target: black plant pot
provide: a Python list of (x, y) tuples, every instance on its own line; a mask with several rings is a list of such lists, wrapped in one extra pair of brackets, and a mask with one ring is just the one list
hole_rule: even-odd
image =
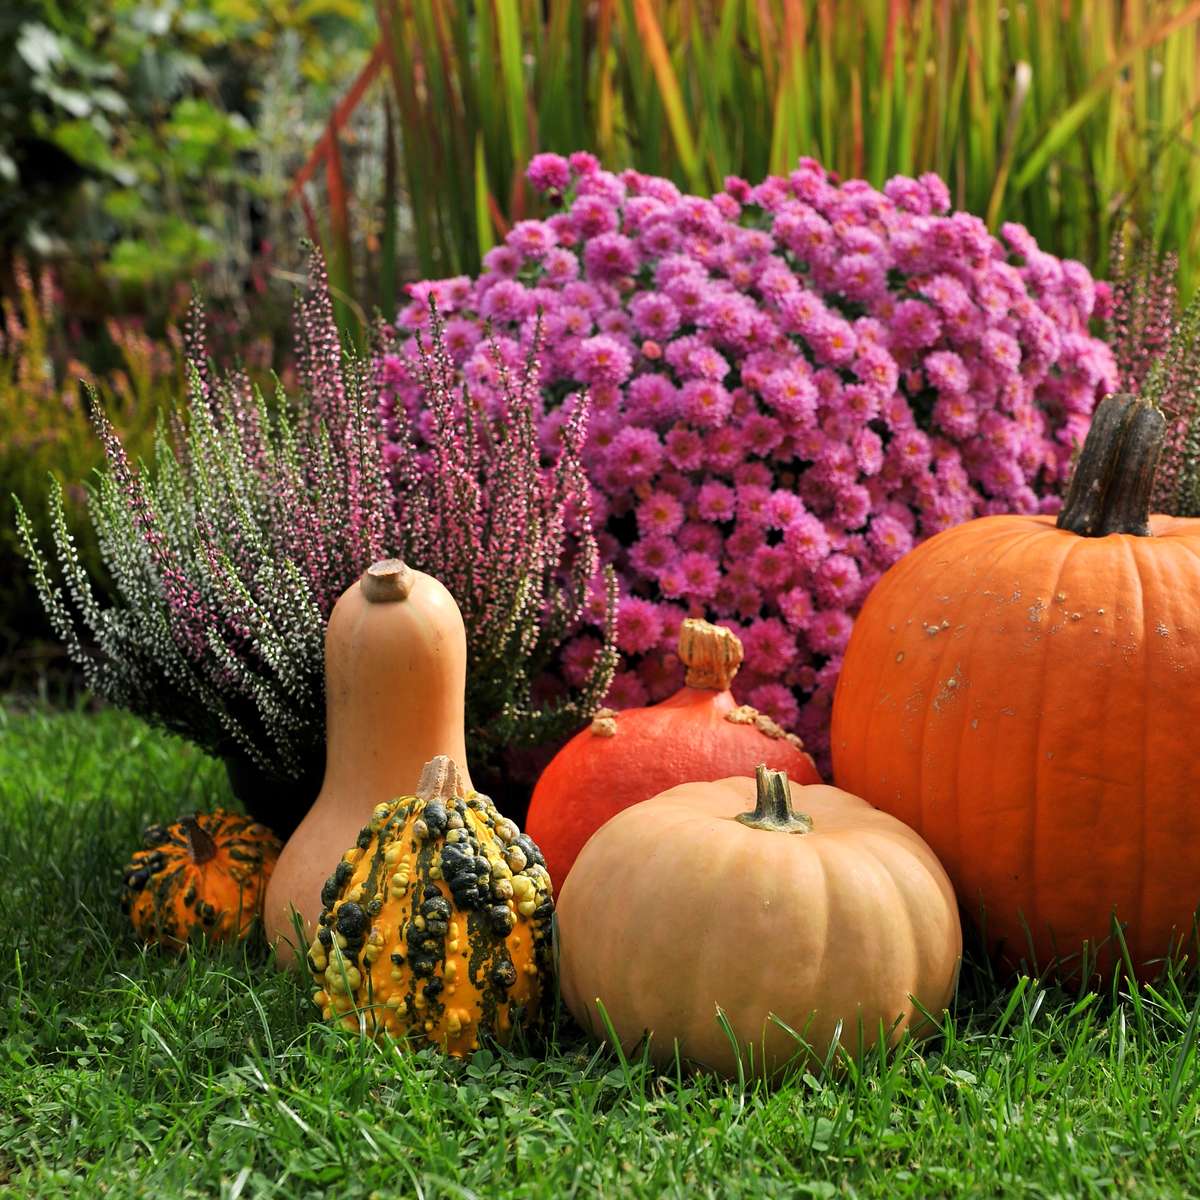
[(232, 791), (250, 815), (274, 831), (280, 839), (286, 841), (295, 830), (319, 794), (324, 774), (324, 746), (305, 765), (300, 774), (286, 778), (268, 775), (243, 754), (227, 754), (223, 759)]

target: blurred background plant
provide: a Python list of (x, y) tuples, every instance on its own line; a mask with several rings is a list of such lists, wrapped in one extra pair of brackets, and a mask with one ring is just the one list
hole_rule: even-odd
[[(269, 264), (295, 269), (303, 263), (295, 243), (302, 226), (285, 192), (308, 141), (316, 137), (329, 106), (375, 37), (371, 6), (354, 0), (313, 0), (298, 6), (283, 0), (116, 0), (99, 6), (71, 0), (34, 0), (0, 10), (0, 155), (0, 266), (19, 252), (55, 265), (75, 316), (130, 310), (156, 315), (165, 307), (173, 284), (204, 274), (206, 291), (224, 306), (236, 305), (243, 324), (263, 317), (261, 301), (252, 306), (244, 298), (262, 293)], [(276, 308), (285, 326), (290, 288), (283, 288)]]
[[(1154, 246), (1178, 251), (1181, 295), (1191, 296), (1200, 264), (1200, 2), (1188, 0), (876, 0), (847, 7), (828, 0), (549, 0), (377, 0), (391, 95), (367, 91), (334, 114), (333, 133), (365, 102), (388, 107), (387, 177), (401, 216), (385, 207), (382, 220), (410, 225), (412, 250), (422, 277), (478, 272), (482, 256), (516, 218), (538, 214), (522, 181), (523, 166), (539, 151), (591, 150), (613, 168), (629, 166), (668, 177), (689, 192), (712, 193), (729, 173), (751, 179), (789, 170), (799, 155), (811, 155), (844, 178), (863, 177), (878, 187), (893, 175), (934, 171), (949, 182), (955, 206), (985, 217), (994, 231), (1005, 221), (1019, 221), (1048, 249), (1104, 274), (1112, 229), (1129, 216), (1148, 229)], [(331, 231), (344, 227), (355, 204), (375, 204), (346, 187), (335, 162), (321, 203)], [(388, 298), (412, 267), (405, 255), (377, 257), (383, 276), (369, 279), (371, 298)], [(316, 149), (327, 165), (338, 139), (327, 134)]]
[[(87, 519), (83, 481), (104, 457), (88, 420), (84, 384), (93, 389), (134, 456), (149, 450), (154, 412), (178, 393), (183, 378), (177, 339), (153, 340), (134, 322), (108, 321), (109, 354), (107, 365), (95, 370), (77, 357), (76, 324), (66, 315), (54, 273), (44, 266), (35, 277), (20, 258), (13, 263), (13, 294), (0, 300), (0, 616), (0, 689), (61, 683), (61, 650), (47, 643), (50, 633), (18, 547), (13, 496), (41, 496), (52, 471), (65, 480), (65, 520), (77, 541), (82, 561), (103, 586), (105, 575), (92, 529)], [(38, 505), (33, 523), (39, 538), (50, 534), (49, 520)]]

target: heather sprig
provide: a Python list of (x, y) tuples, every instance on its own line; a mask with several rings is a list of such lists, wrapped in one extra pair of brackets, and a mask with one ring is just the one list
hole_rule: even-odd
[(1176, 284), (1177, 262), (1173, 255), (1158, 258), (1148, 237), (1122, 234), (1115, 239), (1110, 257), (1115, 267), (1108, 331), (1119, 373), (1120, 391), (1146, 395), (1162, 409), (1169, 422), (1152, 498), (1152, 510), (1188, 517), (1200, 516), (1200, 293), (1181, 314)]
[[(704, 616), (735, 628), (746, 647), (737, 696), (800, 732), (819, 755), (827, 737), (828, 709), (854, 616), (874, 581), (913, 544), (954, 523), (989, 512), (1050, 512), (1097, 398), (1114, 385), (1117, 372), (1109, 350), (1088, 328), (1108, 300), (1082, 264), (1050, 256), (1020, 225), (1004, 224), (996, 237), (977, 216), (950, 210), (949, 190), (938, 176), (894, 177), (879, 191), (860, 180), (838, 181), (810, 159), (755, 186), (734, 177), (712, 198), (684, 194), (668, 180), (632, 171), (610, 173), (590, 153), (534, 155), (527, 174), (533, 187), (551, 191), (559, 210), (543, 221), (521, 221), (485, 256), (482, 274), (414, 284), (397, 324), (413, 336), (429, 326), (431, 295), (443, 316), (453, 378), (469, 384), (476, 407), (495, 404), (502, 368), (517, 369), (543, 329), (538, 437), (552, 442), (573, 413), (571, 397), (586, 389), (592, 409), (579, 460), (587, 474), (601, 555), (616, 566), (622, 584), (616, 638), (623, 659), (604, 702), (618, 708), (664, 698), (683, 681), (674, 646), (683, 617)], [(579, 685), (600, 651), (596, 636), (585, 628), (565, 643), (556, 665), (566, 685)], [(412, 375), (385, 372), (385, 412), (414, 409), (420, 388)]]
[[(487, 347), (495, 382), (485, 409), (460, 382), (447, 347), (443, 322), (431, 306), (428, 338), (418, 338), (407, 361), (385, 359), (384, 372), (401, 373), (413, 381), (412, 404), (390, 408), (389, 421), (397, 449), (394, 482), (403, 558), (440, 579), (459, 602), (468, 630), (467, 736), (486, 758), (508, 747), (535, 744), (561, 736), (590, 718), (610, 685), (615, 665), (616, 577), (611, 567), (601, 573), (587, 480), (581, 458), (589, 416), (586, 397), (576, 396), (545, 465), (539, 431), (541, 330), (535, 327), (528, 354), (520, 362), (507, 362), (496, 341)], [(591, 619), (603, 631), (597, 655), (564, 695), (536, 697), (534, 689), (568, 633), (577, 629), (588, 607), (594, 581), (601, 591)]]
[(93, 398), (92, 418), (107, 461), (90, 488), (89, 509), (115, 600), (106, 607), (97, 599), (66, 522), (60, 488), (54, 484), (50, 500), (53, 545), (61, 579), (55, 580), (23, 508), (18, 511), (19, 530), (43, 607), (94, 692), (219, 754), (243, 755), (268, 775), (285, 778), (300, 774), (324, 750), (323, 645), (325, 621), (338, 596), (371, 561), (389, 554), (399, 540), (382, 451), (371, 364), (343, 356), (330, 310), (323, 264), (314, 256), (308, 292), (298, 299), (296, 335), (303, 390), (299, 401), (279, 391), (270, 404), (239, 369), (218, 375), (206, 360), (200, 320), (194, 317), (188, 338), (189, 388), (184, 404), (160, 421), (152, 465), (130, 461), (113, 426)]

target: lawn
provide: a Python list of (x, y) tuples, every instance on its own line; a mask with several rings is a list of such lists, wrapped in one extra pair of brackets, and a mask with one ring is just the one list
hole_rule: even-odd
[(12, 1196), (560, 1197), (571, 1196), (1166, 1196), (1200, 1196), (1195, 981), (1179, 972), (1157, 987), (1072, 996), (1025, 979), (1000, 985), (969, 965), (942, 1037), (822, 1080), (808, 1073), (771, 1093), (678, 1071), (665, 1075), (592, 1046), (562, 1018), (548, 1046), (481, 1051), (467, 1062), (447, 1062), (431, 1051), (407, 1057), (316, 1022), (303, 980), (274, 971), (261, 948), (172, 959), (137, 949), (117, 905), (120, 868), (147, 821), (230, 801), (219, 765), (120, 713), (22, 713), (0, 708), (0, 1003), (0, 1191)]

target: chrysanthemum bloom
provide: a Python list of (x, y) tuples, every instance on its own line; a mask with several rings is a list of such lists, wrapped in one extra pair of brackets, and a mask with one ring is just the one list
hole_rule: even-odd
[[(740, 697), (797, 729), (820, 755), (832, 691), (854, 615), (873, 581), (914, 544), (947, 525), (990, 511), (1050, 511), (1097, 398), (1116, 383), (1107, 346), (1088, 334), (1098, 290), (1084, 266), (1043, 253), (1022, 226), (1006, 225), (997, 239), (971, 214), (949, 212), (949, 191), (936, 175), (891, 179), (880, 192), (857, 180), (838, 185), (812, 159), (755, 187), (735, 178), (713, 199), (683, 195), (671, 182), (634, 172), (608, 173), (589, 155), (541, 155), (530, 163), (529, 181), (562, 205), (546, 222), (520, 222), (487, 257), (481, 278), (428, 284), (454, 315), (451, 353), (472, 386), (495, 388), (487, 331), (518, 352), (530, 345), (539, 307), (548, 341), (543, 360), (548, 440), (564, 397), (590, 387), (594, 413), (584, 458), (625, 594), (617, 634), (624, 661), (609, 701), (668, 695), (680, 674), (670, 646), (683, 614), (703, 615), (740, 630), (748, 661), (734, 686)], [(412, 380), (391, 363), (383, 372), (385, 412), (416, 401)], [(578, 675), (592, 644), (581, 638), (563, 653), (563, 676)], [(416, 290), (400, 317), (421, 321)], [(662, 630), (652, 638), (654, 611), (662, 613)]]

